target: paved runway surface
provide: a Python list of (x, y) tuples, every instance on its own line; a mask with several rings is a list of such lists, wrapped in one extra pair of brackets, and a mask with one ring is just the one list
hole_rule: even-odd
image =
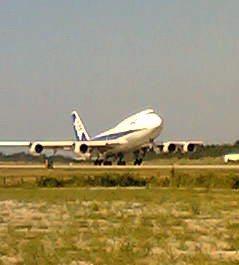
[[(99, 169), (105, 170), (106, 169), (116, 170), (123, 169), (137, 169), (148, 170), (153, 169), (151, 170), (164, 169), (173, 169), (171, 168), (180, 169), (216, 169), (214, 170), (221, 169), (238, 169), (239, 171), (239, 165), (150, 165), (132, 166), (134, 165), (120, 166), (115, 165), (109, 166), (104, 166), (84, 165), (80, 165), (76, 164), (70, 165), (59, 165), (55, 164), (53, 168), (60, 169), (82, 169), (86, 170)], [(45, 168), (45, 165), (38, 165), (40, 164), (32, 165), (26, 165), (10, 164), (12, 165), (4, 164), (0, 164), (0, 169), (38, 169)]]

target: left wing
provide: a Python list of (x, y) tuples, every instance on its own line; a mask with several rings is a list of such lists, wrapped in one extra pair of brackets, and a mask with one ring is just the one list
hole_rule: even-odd
[(201, 141), (198, 141), (191, 140), (187, 141), (173, 141), (163, 142), (159, 144), (156, 144), (157, 148), (158, 148), (159, 152), (168, 153), (172, 153), (177, 151), (181, 151), (183, 153), (191, 152), (195, 152), (197, 148), (204, 145), (205, 144)]

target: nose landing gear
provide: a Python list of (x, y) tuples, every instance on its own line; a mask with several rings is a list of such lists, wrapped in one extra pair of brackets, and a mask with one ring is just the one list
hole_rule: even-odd
[(135, 160), (134, 161), (134, 165), (141, 165), (145, 156), (147, 152), (147, 148), (144, 148), (135, 152), (134, 153)]

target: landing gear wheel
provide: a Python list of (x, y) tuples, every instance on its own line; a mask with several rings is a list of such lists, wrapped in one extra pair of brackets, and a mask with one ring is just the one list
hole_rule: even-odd
[(126, 161), (124, 159), (124, 154), (122, 153), (118, 153), (117, 158), (118, 158), (117, 163), (117, 165), (122, 166), (126, 165)]
[(103, 162), (103, 165), (107, 166), (111, 166), (112, 165), (112, 161), (107, 161), (107, 160)]
[(126, 165), (126, 161), (119, 161), (118, 160), (117, 165), (122, 165), (122, 166)]
[(94, 165), (102, 165), (103, 161), (101, 160), (95, 160), (94, 163)]
[(139, 160), (138, 158), (134, 161), (134, 165), (141, 165), (143, 161), (144, 160), (140, 158)]

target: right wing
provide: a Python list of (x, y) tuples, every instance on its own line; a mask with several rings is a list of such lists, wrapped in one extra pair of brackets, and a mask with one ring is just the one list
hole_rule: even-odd
[(30, 141), (0, 141), (0, 147), (29, 147), (31, 143)]
[(71, 150), (73, 145), (74, 145), (74, 141), (0, 141), (0, 148), (3, 147), (23, 147), (28, 148), (30, 153), (34, 155), (39, 155), (42, 153), (43, 149), (50, 149), (55, 150), (59, 149), (66, 150)]
[(95, 149), (101, 153), (105, 152), (115, 147), (116, 146), (127, 143), (127, 141), (122, 139), (118, 139), (116, 140), (102, 140), (98, 141), (96, 140), (82, 141), (78, 141), (74, 143), (74, 151), (77, 155), (78, 154), (82, 153), (83, 154), (89, 151), (89, 150), (91, 151)]
[(24, 147), (28, 148), (30, 153), (34, 155), (40, 155), (43, 151), (45, 149), (59, 150), (63, 150), (72, 151), (77, 154), (81, 153), (83, 154), (89, 151), (90, 150), (96, 149), (100, 152), (102, 153), (106, 151), (111, 149), (117, 145), (123, 144), (127, 142), (126, 141), (121, 139), (119, 140), (111, 140), (99, 141), (95, 140), (83, 141), (32, 141), (0, 141), (0, 147)]

